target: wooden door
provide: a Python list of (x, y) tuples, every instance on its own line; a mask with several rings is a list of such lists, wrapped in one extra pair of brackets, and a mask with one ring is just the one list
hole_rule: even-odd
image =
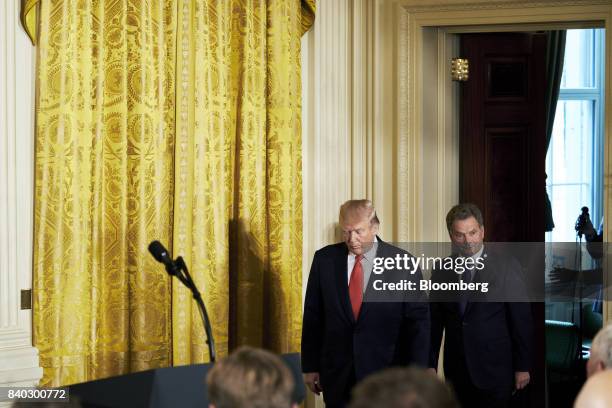
[[(483, 212), (485, 228), (485, 240), (491, 242), (544, 242), (545, 144), (545, 71), (546, 35), (522, 33), (488, 33), (461, 35), (461, 57), (469, 59), (470, 79), (462, 85), (461, 107), (460, 162), (460, 198), (462, 202), (474, 202)], [(544, 406), (544, 370), (545, 364), (544, 303), (533, 303), (532, 307), (535, 329), (534, 365), (531, 384), (526, 398), (516, 406), (533, 407)], [(542, 266), (541, 288), (544, 282), (544, 252), (535, 254), (535, 262)]]
[(460, 155), (461, 177), (460, 195), (462, 202), (473, 202), (481, 208), (484, 217), (487, 241), (504, 242), (528, 242), (544, 240), (543, 217), (545, 182), (545, 64), (546, 36), (542, 34), (504, 33), (468, 34), (461, 37), (461, 56), (470, 60), (470, 79), (462, 86)]

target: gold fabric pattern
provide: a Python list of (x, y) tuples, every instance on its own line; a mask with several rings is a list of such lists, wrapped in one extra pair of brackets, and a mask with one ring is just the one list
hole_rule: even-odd
[(40, 352), (44, 375), (41, 386), (57, 386), (157, 367), (205, 361), (209, 358), (198, 310), (187, 290), (169, 277), (147, 252), (147, 243), (156, 238), (184, 257), (210, 311), (219, 356), (240, 344), (263, 346), (281, 352), (298, 351), (301, 325), (301, 256), (302, 244), (300, 35), (313, 24), (315, 4), (310, 0), (244, 0), (212, 1), (78, 0), (24, 0), (22, 15), (32, 39), (38, 38), (34, 279), (34, 341)]
[(39, 93), (37, 115), (34, 275), (34, 341), (40, 352), (44, 375), (41, 385), (59, 385), (167, 365), (171, 362), (170, 285), (165, 273), (147, 253), (147, 244), (154, 237), (167, 241), (171, 238), (171, 220), (173, 193), (173, 139), (174, 107), (173, 79), (175, 48), (175, 9), (172, 2), (108, 1), (79, 1), (76, 7), (65, 1), (45, 1), (40, 4), (40, 38), (38, 66)]

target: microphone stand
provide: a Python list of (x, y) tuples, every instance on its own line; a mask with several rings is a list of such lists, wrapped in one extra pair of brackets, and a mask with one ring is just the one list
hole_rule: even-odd
[(210, 361), (214, 363), (216, 359), (216, 354), (214, 341), (212, 331), (208, 314), (200, 293), (197, 288), (191, 276), (188, 271), (186, 264), (181, 256), (180, 256), (175, 260), (173, 268), (167, 268), (168, 273), (177, 277), (192, 293), (192, 295), (198, 306), (207, 338), (206, 342), (208, 346), (210, 358)]
[(579, 307), (579, 311), (578, 315), (579, 319), (578, 326), (578, 360), (581, 364), (583, 360), (583, 313), (582, 306), (583, 302), (582, 298), (583, 288), (582, 289), (583, 282), (582, 251), (582, 234), (578, 233), (576, 242), (578, 250), (577, 254), (578, 260), (578, 281), (577, 279), (579, 301), (578, 303)]

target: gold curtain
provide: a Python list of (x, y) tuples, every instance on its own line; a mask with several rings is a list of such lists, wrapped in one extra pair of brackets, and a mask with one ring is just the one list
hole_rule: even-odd
[(297, 0), (165, 1), (123, 0), (80, 0), (77, 7), (67, 0), (25, 0), (21, 11), (24, 25), (38, 45), (38, 68), (34, 274), (34, 339), (45, 370), (42, 385), (61, 385), (167, 365), (206, 361), (205, 337), (196, 308), (186, 289), (170, 279), (146, 252), (147, 243), (155, 238), (171, 246), (175, 255), (183, 255), (209, 309), (220, 356), (239, 343), (262, 346), (281, 352), (298, 350), (301, 319), (301, 140), (300, 37), (314, 19), (314, 2)]

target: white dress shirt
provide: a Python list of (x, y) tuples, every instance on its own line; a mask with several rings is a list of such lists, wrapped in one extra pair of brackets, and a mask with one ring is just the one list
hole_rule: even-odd
[[(376, 255), (378, 239), (374, 236), (374, 240), (370, 249), (365, 253), (363, 255), (361, 262), (364, 275), (363, 283), (364, 285), (362, 289), (364, 291), (370, 276), (373, 267), (374, 259)], [(351, 275), (355, 264), (356, 255), (350, 252), (348, 253), (347, 260), (347, 286), (350, 282)]]

